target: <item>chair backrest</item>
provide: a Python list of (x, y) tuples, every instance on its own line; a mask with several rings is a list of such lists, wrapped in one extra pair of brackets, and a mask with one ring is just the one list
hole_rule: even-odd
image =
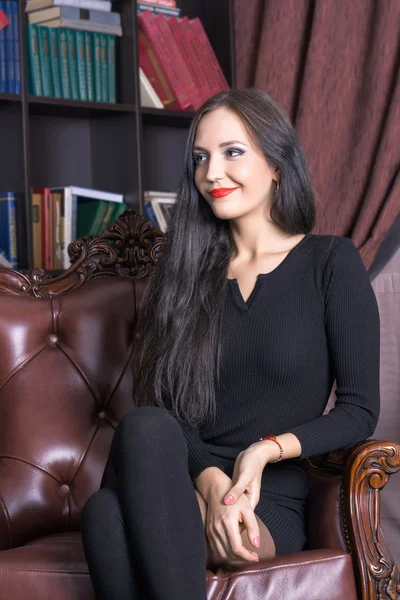
[(91, 236), (71, 244), (70, 253), (73, 263), (68, 271), (53, 279), (37, 269), (29, 273), (0, 270), (0, 513), (0, 550), (18, 546), (34, 538), (52, 533), (79, 529), (80, 513), (87, 499), (100, 485), (113, 433), (120, 418), (133, 407), (132, 395), (133, 387), (131, 360), (134, 349), (133, 332), (137, 313), (150, 275), (161, 255), (163, 236), (145, 219), (129, 209), (101, 237)]

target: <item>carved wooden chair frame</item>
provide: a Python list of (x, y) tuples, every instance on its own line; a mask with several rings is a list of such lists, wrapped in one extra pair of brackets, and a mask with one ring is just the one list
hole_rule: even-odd
[[(400, 574), (384, 538), (380, 523), (380, 492), (385, 486), (391, 475), (400, 470), (400, 444), (384, 441), (371, 440), (360, 443), (349, 451), (341, 451), (307, 460), (309, 468), (342, 476), (341, 493), (341, 513), (342, 527), (349, 552), (352, 556), (360, 600), (400, 600)], [(162, 258), (165, 235), (143, 216), (136, 214), (134, 210), (128, 209), (99, 236), (84, 237), (73, 242), (68, 248), (71, 264), (70, 268), (55, 278), (40, 269), (20, 272), (4, 268), (0, 270), (0, 291), (15, 294), (31, 295), (39, 298), (55, 296), (77, 288), (90, 279), (115, 275), (137, 279), (150, 275)]]

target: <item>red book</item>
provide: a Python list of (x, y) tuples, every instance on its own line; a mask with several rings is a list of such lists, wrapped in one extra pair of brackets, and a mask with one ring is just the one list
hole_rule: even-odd
[(197, 110), (202, 104), (201, 98), (197, 86), (185, 60), (167, 19), (163, 14), (159, 14), (154, 17), (154, 20), (157, 24), (161, 34), (168, 48), (170, 56), (170, 62), (175, 65), (176, 65), (180, 80), (181, 89), (185, 90), (191, 105), (191, 110)]
[[(199, 67), (199, 60), (196, 52), (193, 46), (196, 44), (195, 37), (190, 26), (188, 24), (188, 18), (186, 17), (179, 19), (175, 16), (170, 16), (167, 21), (182, 54), (184, 60), (189, 70), (196, 85), (198, 97), (198, 105), (194, 104), (195, 111), (206, 100), (212, 95), (211, 90), (209, 89), (205, 75)], [(191, 41), (187, 38), (191, 36)], [(186, 33), (187, 28), (188, 34)]]
[(183, 82), (179, 74), (179, 69), (178, 64), (174, 62), (171, 58), (168, 47), (160, 31), (156, 21), (157, 17), (163, 15), (154, 15), (148, 11), (136, 15), (141, 28), (145, 33), (153, 48), (156, 57), (166, 77), (168, 83), (174, 95), (180, 110), (192, 110), (191, 102), (184, 87)]
[(139, 53), (139, 62), (140, 66), (156, 92), (166, 109), (179, 110), (179, 106), (167, 81), (164, 73), (157, 59), (152, 46), (143, 31), (138, 31)]
[(44, 270), (51, 270), (53, 267), (53, 262), (52, 258), (53, 250), (52, 221), (53, 217), (52, 212), (52, 203), (50, 189), (48, 188), (42, 188), (36, 189), (33, 192), (41, 195), (42, 221), (42, 265)]
[(198, 42), (201, 46), (202, 51), (204, 54), (206, 63), (212, 74), (213, 85), (214, 93), (217, 93), (221, 91), (228, 91), (230, 88), (220, 66), (213, 49), (205, 32), (202, 24), (199, 18), (189, 20), (190, 25), (197, 37)]
[(176, 0), (139, 0), (142, 2), (147, 4), (151, 4), (165, 7), (170, 8), (176, 8)]

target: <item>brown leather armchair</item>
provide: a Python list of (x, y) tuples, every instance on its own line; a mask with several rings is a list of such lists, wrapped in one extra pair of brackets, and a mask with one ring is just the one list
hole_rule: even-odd
[[(72, 266), (58, 278), (52, 278), (40, 270), (23, 273), (0, 269), (0, 600), (36, 600), (47, 598), (62, 600), (91, 600), (94, 596), (79, 532), (81, 510), (89, 496), (109, 480), (110, 475), (105, 467), (113, 433), (120, 418), (132, 408), (133, 379), (130, 359), (135, 350), (133, 331), (148, 277), (162, 254), (163, 234), (144, 218), (129, 209), (101, 237), (93, 236), (76, 241), (70, 247)], [(400, 598), (399, 571), (382, 536), (379, 508), (380, 492), (392, 474), (400, 469), (400, 446), (390, 442), (368, 441), (347, 452), (341, 452), (309, 461), (308, 546), (304, 552), (282, 556), (234, 571), (222, 568), (216, 572), (206, 571), (209, 600), (241, 599), (286, 600), (394, 600)]]

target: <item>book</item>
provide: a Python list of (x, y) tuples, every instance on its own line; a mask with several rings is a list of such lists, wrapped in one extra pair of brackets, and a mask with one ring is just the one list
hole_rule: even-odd
[(18, 267), (17, 246), (16, 217), (16, 198), (14, 192), (9, 192), (1, 193), (0, 191), (0, 247), (5, 254), (5, 257), (14, 269)]
[(112, 25), (121, 25), (121, 15), (116, 12), (111, 12), (99, 11), (88, 9), (83, 9), (79, 7), (69, 6), (56, 6), (32, 12), (28, 14), (28, 22), (34, 24), (42, 23), (54, 19), (61, 18), (86, 21), (92, 21), (96, 23), (100, 23)]
[(148, 4), (144, 2), (137, 2), (137, 12), (139, 13), (147, 10), (155, 14), (163, 14), (167, 16), (174, 16), (179, 17), (181, 12), (180, 8), (166, 7), (156, 4)]
[(107, 35), (107, 68), (108, 90), (108, 101), (111, 103), (116, 103), (116, 36)]
[(129, 208), (127, 204), (123, 202), (121, 203), (116, 205), (114, 211), (112, 215), (111, 223), (115, 222), (116, 219)]
[(195, 36), (191, 28), (188, 24), (188, 18), (186, 17), (178, 20), (176, 17), (170, 17), (166, 20), (174, 37), (193, 80), (195, 84), (196, 94), (193, 99), (193, 104), (196, 111), (211, 95), (211, 90), (208, 85), (206, 75), (200, 67), (199, 58), (194, 50), (196, 43)]
[(67, 19), (62, 17), (43, 22), (42, 25), (48, 27), (65, 28), (68, 32), (68, 29), (90, 31), (114, 35), (121, 37), (122, 35), (122, 27), (118, 25), (110, 25), (87, 20)]
[(176, 6), (176, 0), (141, 0), (143, 4), (149, 5), (153, 5), (170, 8), (175, 8)]
[(29, 93), (30, 93), (36, 96), (42, 96), (43, 94), (40, 59), (39, 56), (38, 29), (36, 25), (26, 25), (27, 41), (28, 68), (29, 72)]
[(49, 32), (48, 28), (38, 27), (38, 36), (39, 58), (41, 72), (42, 88), (42, 95), (46, 97), (53, 97), (53, 90), (51, 69), (50, 56)]
[(43, 234), (42, 229), (42, 197), (41, 193), (35, 192), (33, 191), (31, 195), (32, 221), (33, 256), (33, 268), (43, 268), (43, 243), (42, 238)]
[(138, 33), (139, 57), (139, 65), (166, 109), (179, 110), (179, 105), (175, 98), (167, 80), (155, 54), (152, 45), (143, 31), (139, 30)]
[(93, 35), (91, 32), (84, 32), (85, 44), (85, 65), (86, 75), (87, 89), (88, 101), (95, 101), (94, 76), (94, 58)]
[(180, 61), (174, 62), (169, 46), (159, 28), (157, 20), (163, 15), (152, 15), (150, 12), (146, 11), (137, 15), (138, 25), (146, 35), (152, 46), (155, 54), (164, 74), (169, 86), (172, 91), (179, 109), (182, 110), (192, 110), (192, 103), (184, 86), (184, 82), (179, 71), (181, 63)]
[(139, 67), (140, 93), (141, 102), (141, 106), (162, 109), (164, 108), (164, 106), (145, 74), (142, 68)]
[(101, 34), (97, 33), (91, 33), (93, 41), (93, 64), (94, 86), (94, 93), (95, 101), (99, 102), (103, 102), (102, 77), (102, 62), (101, 39)]
[(115, 206), (114, 204), (110, 202), (106, 202), (106, 209), (103, 215), (102, 220), (99, 225), (96, 232), (99, 235), (106, 229), (111, 222), (112, 220), (113, 214), (115, 211)]
[(176, 41), (174, 33), (173, 33), (166, 17), (162, 14), (158, 14), (153, 18), (165, 43), (165, 47), (168, 49), (169, 59), (176, 67), (176, 73), (178, 73), (181, 88), (185, 90), (186, 95), (191, 105), (188, 110), (196, 110), (201, 106), (202, 102), (194, 79), (182, 54), (179, 46)]
[(104, 34), (100, 34), (101, 59), (101, 81), (102, 101), (109, 103), (108, 76), (108, 71), (107, 48), (107, 36)]
[(88, 101), (87, 84), (86, 68), (85, 57), (85, 31), (75, 31), (76, 52), (77, 60), (78, 89), (79, 93), (79, 99), (83, 101)]
[(109, 203), (105, 201), (86, 199), (79, 203), (77, 213), (77, 224), (76, 237), (78, 239), (84, 236), (93, 235), (98, 235), (101, 231), (104, 219), (109, 208)]
[(111, 2), (106, 0), (28, 0), (25, 6), (25, 12), (27, 13), (35, 11), (54, 6), (76, 6), (80, 8), (109, 12), (111, 11)]
[(19, 12), (18, 3), (14, 0), (10, 3), (12, 4), (13, 19), (12, 23), (13, 29), (14, 57), (15, 84), (15, 93), (20, 95), (21, 91), (21, 69), (20, 46), (19, 17)]
[(60, 65), (59, 48), (58, 41), (57, 30), (53, 28), (49, 28), (49, 41), (50, 61), (50, 65), (53, 88), (53, 93), (54, 97), (59, 98), (63, 97), (62, 93), (61, 80)]
[[(6, 29), (9, 25), (0, 28), (0, 93), (7, 93), (7, 77), (6, 54)], [(4, 11), (4, 2), (0, 0), (0, 10)]]
[(66, 34), (67, 45), (68, 65), (69, 76), (71, 95), (72, 100), (79, 100), (78, 68), (77, 63), (77, 49), (76, 44), (75, 31), (67, 28), (65, 32)]
[(53, 269), (58, 270), (63, 269), (62, 242), (62, 236), (61, 232), (62, 228), (62, 212), (63, 194), (60, 192), (51, 192), (52, 210), (52, 261)]
[(213, 94), (223, 91), (228, 91), (230, 88), (223, 73), (212, 47), (206, 34), (200, 19), (198, 17), (189, 20), (189, 23), (194, 32), (197, 37), (197, 41), (207, 65), (209, 71), (212, 75), (212, 88)]
[(32, 195), (37, 197), (38, 202), (40, 196), (41, 216), (42, 248), (42, 252), (41, 267), (46, 270), (51, 270), (53, 266), (53, 261), (52, 257), (53, 253), (53, 245), (52, 228), (53, 218), (51, 193), (49, 188), (37, 188), (32, 191)]
[(5, 28), (6, 50), (6, 89), (8, 93), (15, 93), (15, 61), (14, 50), (15, 46), (14, 41), (14, 28), (15, 10), (14, 3), (8, 0), (3, 3), (3, 8), (9, 23)]
[(0, 267), (4, 268), (8, 268), (11, 269), (12, 267), (12, 265), (10, 261), (9, 262), (5, 255), (5, 253), (0, 247)]
[(55, 31), (57, 32), (60, 73), (61, 86), (62, 98), (67, 99), (71, 99), (72, 96), (69, 69), (68, 52), (67, 35), (65, 29), (59, 29)]
[(146, 218), (150, 221), (159, 229), (160, 229), (160, 225), (154, 211), (150, 201), (149, 201), (145, 203), (145, 207), (144, 209)]
[(184, 41), (187, 46), (190, 57), (189, 64), (195, 72), (198, 82), (198, 87), (202, 95), (203, 102), (205, 101), (213, 95), (213, 88), (211, 79), (211, 75), (202, 55), (201, 47), (197, 40), (197, 36), (191, 26), (187, 17), (184, 17), (179, 20), (179, 27), (182, 33)]

